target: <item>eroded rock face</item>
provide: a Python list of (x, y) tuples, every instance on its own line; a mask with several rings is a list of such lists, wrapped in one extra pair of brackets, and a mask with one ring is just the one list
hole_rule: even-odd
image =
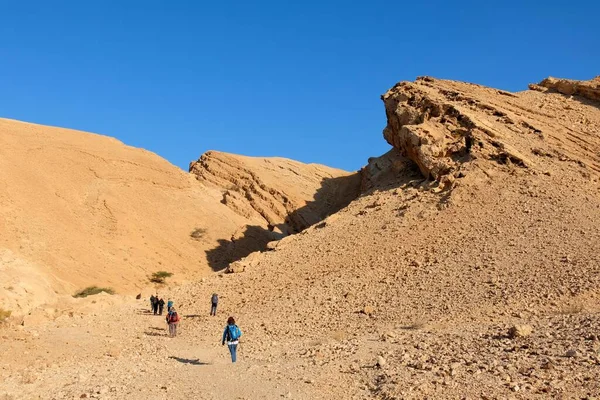
[(320, 165), (302, 163), (280, 158), (260, 158), (240, 156), (214, 151), (210, 151), (202, 155), (200, 159), (190, 164), (190, 171), (201, 182), (221, 189), (223, 194), (221, 202), (238, 214), (261, 225), (268, 226), (269, 230), (286, 235), (300, 231), (342, 208), (359, 195), (360, 187), (360, 177), (358, 173), (352, 173)]
[(456, 125), (451, 129), (438, 129), (442, 127), (427, 126), (433, 124), (440, 123), (443, 116), (457, 114), (451, 106), (433, 98), (420, 88), (418, 84), (402, 82), (382, 96), (385, 105), (388, 124), (384, 131), (384, 137), (390, 144), (416, 163), (425, 177), (437, 178), (442, 175), (448, 173), (453, 167), (453, 163), (446, 157), (451, 147), (456, 152), (463, 148), (463, 137), (466, 132), (464, 128), (470, 129), (472, 125), (469, 120), (453, 118)]
[[(548, 78), (539, 85), (531, 85), (529, 91), (514, 93), (467, 83), (422, 77), (413, 82), (400, 82), (382, 96), (387, 116), (387, 125), (383, 132), (385, 139), (404, 156), (415, 163), (425, 178), (443, 181), (457, 177), (465, 166), (475, 160), (486, 160), (496, 164), (509, 165), (530, 170), (535, 168), (535, 156), (550, 156), (579, 162), (598, 170), (598, 155), (590, 145), (597, 140), (595, 122), (589, 117), (576, 118), (574, 113), (566, 112), (564, 99), (557, 98), (556, 92), (581, 96), (594, 101), (600, 99), (600, 78), (585, 82)], [(565, 133), (573, 131), (574, 127), (580, 132), (567, 143), (560, 137)], [(593, 103), (579, 106), (573, 105), (568, 109), (593, 106)], [(583, 109), (581, 115), (593, 115)]]
[(530, 89), (535, 90), (540, 90), (543, 88), (554, 90), (562, 94), (570, 96), (579, 96), (594, 101), (600, 101), (600, 76), (598, 76), (589, 81), (582, 81), (549, 77), (545, 79), (537, 85), (529, 85)]

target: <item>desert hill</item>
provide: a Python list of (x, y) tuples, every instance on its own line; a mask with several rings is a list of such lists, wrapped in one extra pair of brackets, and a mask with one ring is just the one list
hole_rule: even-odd
[[(110, 137), (69, 130), (0, 119), (0, 282), (0, 298), (4, 308), (17, 313), (56, 299), (57, 294), (70, 294), (89, 285), (111, 287), (121, 293), (136, 293), (148, 285), (148, 274), (162, 270), (174, 273), (174, 281), (197, 278), (223, 267), (237, 254), (245, 255), (261, 248), (269, 241), (282, 236), (268, 230), (268, 224), (282, 224), (287, 216), (296, 212), (310, 219), (336, 211), (348, 198), (335, 196), (336, 190), (356, 192), (360, 181), (346, 172), (322, 166), (303, 164), (282, 159), (252, 158), (210, 152), (202, 158), (207, 170), (230, 171), (227, 187), (182, 171), (151, 152), (127, 146)], [(268, 186), (268, 190), (287, 200), (284, 208), (272, 203), (261, 204), (264, 216), (247, 211), (261, 193), (248, 194), (243, 198), (235, 198), (237, 175), (242, 181), (247, 174), (256, 174)], [(323, 181), (330, 181), (329, 190), (323, 190)], [(323, 202), (314, 199), (317, 192), (323, 195)], [(232, 238), (239, 239), (237, 245), (231, 246)], [(244, 235), (249, 229), (254, 235)], [(235, 202), (222, 200), (232, 198)]]
[[(362, 194), (338, 212), (237, 262), (240, 273), (220, 273), (167, 290), (184, 317), (179, 338), (166, 340), (160, 319), (145, 314), (146, 302), (124, 301), (122, 306), (91, 315), (77, 313), (50, 321), (41, 332), (27, 328), (6, 334), (8, 350), (25, 355), (17, 363), (8, 356), (0, 358), (0, 393), (4, 390), (10, 398), (31, 398), (43, 392), (57, 398), (187, 398), (404, 399), (597, 398), (600, 394), (600, 152), (600, 106), (596, 97), (599, 81), (580, 82), (550, 78), (518, 94), (472, 84), (424, 77), (412, 82), (400, 82), (382, 96), (387, 122), (383, 135), (393, 148), (385, 155), (370, 159), (360, 174)], [(190, 168), (204, 187), (221, 188), (220, 204), (237, 216), (254, 217), (275, 234), (296, 227), (294, 220), (283, 216), (286, 203), (263, 174), (263, 167), (231, 179), (228, 157), (209, 153)], [(240, 363), (232, 368), (219, 341), (224, 318), (234, 314), (244, 333)], [(208, 300), (214, 291), (220, 294), (219, 318), (208, 317)], [(45, 360), (50, 347), (54, 366)], [(127, 311), (127, 325), (117, 322)], [(74, 341), (82, 346), (63, 345)]]

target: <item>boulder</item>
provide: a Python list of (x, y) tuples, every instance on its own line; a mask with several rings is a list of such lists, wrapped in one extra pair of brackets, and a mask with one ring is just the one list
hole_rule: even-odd
[(362, 313), (370, 316), (375, 313), (375, 308), (373, 306), (367, 305), (363, 308)]
[(516, 338), (522, 338), (530, 336), (532, 334), (533, 330), (532, 326), (528, 325), (515, 325), (508, 329), (508, 336), (513, 339)]
[(225, 272), (228, 273), (240, 273), (245, 271), (245, 264), (239, 261), (235, 261), (237, 262), (230, 263)]

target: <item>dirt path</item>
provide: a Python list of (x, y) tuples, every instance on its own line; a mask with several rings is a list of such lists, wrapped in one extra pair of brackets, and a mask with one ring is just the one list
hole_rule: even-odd
[[(149, 315), (139, 301), (127, 301), (117, 308), (89, 315), (64, 316), (41, 327), (25, 327), (16, 332), (5, 330), (0, 365), (0, 399), (74, 399), (87, 398), (110, 399), (253, 399), (276, 398), (314, 399), (320, 397), (317, 388), (297, 377), (293, 368), (275, 360), (268, 362), (258, 360), (242, 341), (237, 364), (231, 364), (227, 348), (219, 344), (223, 317), (189, 316), (181, 322), (179, 337), (168, 338), (164, 317)], [(200, 333), (196, 327), (200, 322), (204, 326)], [(201, 333), (211, 331), (212, 336)]]

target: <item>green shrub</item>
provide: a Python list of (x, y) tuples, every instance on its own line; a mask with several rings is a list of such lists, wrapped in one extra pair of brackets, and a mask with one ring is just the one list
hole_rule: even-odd
[(4, 310), (3, 308), (0, 308), (0, 323), (5, 321), (5, 320), (9, 318), (12, 312), (8, 310)]
[(78, 298), (83, 298), (91, 295), (95, 295), (101, 293), (101, 292), (105, 292), (108, 294), (115, 294), (115, 293), (114, 289), (110, 288), (103, 288), (95, 286), (90, 286), (76, 293), (73, 297)]
[(165, 271), (160, 271), (153, 273), (150, 279), (151, 282), (156, 283), (162, 284), (165, 283), (165, 279), (172, 276), (174, 274), (173, 273)]
[(193, 239), (197, 240), (202, 238), (207, 231), (206, 229), (202, 228), (196, 228), (190, 233), (190, 237)]

